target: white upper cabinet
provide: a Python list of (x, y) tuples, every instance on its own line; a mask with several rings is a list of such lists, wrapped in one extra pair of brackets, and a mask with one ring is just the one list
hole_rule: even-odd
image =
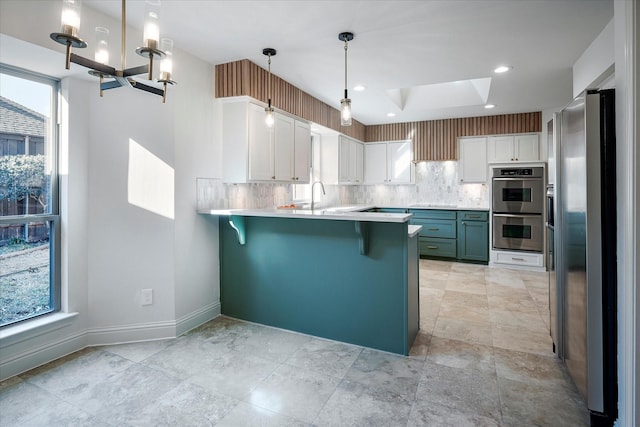
[(364, 149), (365, 177), (364, 181), (368, 184), (382, 184), (387, 182), (387, 144), (383, 142), (378, 142), (374, 143), (366, 143)]
[(487, 137), (462, 137), (458, 139), (459, 179), (461, 183), (486, 183), (488, 167), (487, 162)]
[(366, 143), (364, 147), (365, 151), (365, 183), (370, 184), (407, 184), (413, 182), (412, 147), (412, 141), (391, 141), (389, 142), (378, 142)]
[(275, 113), (274, 129), (269, 129), (265, 123), (265, 112), (263, 107), (246, 99), (225, 101), (222, 106), (223, 116), (223, 181), (233, 183), (273, 181), (285, 182), (308, 183), (310, 172), (310, 155), (311, 141), (309, 124), (284, 114)]
[(325, 134), (321, 136), (320, 149), (320, 164), (321, 180), (326, 184), (352, 184), (357, 185), (364, 183), (364, 148), (362, 143), (356, 140), (346, 136), (338, 134)]
[(492, 136), (488, 138), (488, 152), (489, 163), (527, 162), (540, 160), (540, 155), (539, 138), (538, 134), (518, 134), (516, 135), (508, 135)]
[(295, 177), (295, 181), (301, 183), (308, 183), (310, 179), (311, 157), (311, 137), (310, 124), (295, 119), (294, 150), (293, 176)]

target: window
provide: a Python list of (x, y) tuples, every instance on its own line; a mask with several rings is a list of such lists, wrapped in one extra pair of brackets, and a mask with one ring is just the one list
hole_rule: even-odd
[(58, 310), (60, 306), (59, 249), (60, 234), (58, 193), (57, 142), (57, 126), (58, 84), (57, 80), (0, 64), (0, 327), (5, 326)]

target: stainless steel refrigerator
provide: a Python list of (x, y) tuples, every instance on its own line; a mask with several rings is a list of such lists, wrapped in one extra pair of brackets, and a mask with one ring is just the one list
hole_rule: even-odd
[(571, 376), (585, 400), (590, 411), (592, 425), (612, 425), (617, 416), (616, 339), (616, 214), (614, 89), (598, 91), (588, 91), (579, 96), (562, 111), (560, 155), (558, 164), (559, 190), (557, 194), (558, 219), (555, 230), (556, 250), (559, 254), (556, 276), (563, 293), (561, 312), (563, 332), (562, 356)]

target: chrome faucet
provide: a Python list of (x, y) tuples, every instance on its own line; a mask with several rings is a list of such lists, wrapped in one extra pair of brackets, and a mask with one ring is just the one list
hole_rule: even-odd
[(325, 189), (323, 183), (320, 181), (316, 181), (312, 183), (311, 200), (311, 209), (313, 212), (315, 203), (314, 200), (314, 188), (316, 184), (320, 184), (321, 186), (322, 191), (323, 195), (326, 195)]

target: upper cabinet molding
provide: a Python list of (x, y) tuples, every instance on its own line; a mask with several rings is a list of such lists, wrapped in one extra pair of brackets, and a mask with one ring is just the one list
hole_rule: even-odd
[[(340, 125), (340, 111), (322, 102), (275, 75), (272, 73), (272, 104), (276, 108), (301, 118), (337, 131), (360, 141), (364, 140), (365, 126), (357, 120), (353, 120), (352, 126), (344, 127)], [(215, 70), (215, 98), (221, 98), (241, 96), (248, 96), (266, 103), (268, 99), (267, 88), (268, 72), (251, 61), (246, 59), (238, 61), (216, 65)]]

